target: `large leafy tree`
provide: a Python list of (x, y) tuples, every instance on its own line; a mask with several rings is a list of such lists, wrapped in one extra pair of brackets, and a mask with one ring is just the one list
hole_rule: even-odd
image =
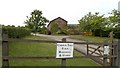
[(31, 16), (29, 18), (27, 15), (27, 20), (24, 22), (28, 28), (30, 28), (33, 32), (37, 33), (35, 32), (41, 32), (43, 27), (47, 24), (44, 24), (49, 21), (44, 17), (42, 15), (42, 11), (38, 10), (33, 10), (33, 12), (31, 12)]
[(110, 13), (112, 15), (108, 17), (108, 27), (113, 28), (119, 26), (120, 26), (120, 11), (114, 10)]
[(116, 10), (114, 10), (109, 14), (111, 14), (108, 18), (108, 27), (110, 30), (111, 28), (114, 33), (115, 34), (114, 37), (119, 38), (120, 38), (120, 11)]
[(91, 25), (90, 21), (92, 20), (90, 20), (92, 17), (92, 15), (90, 11), (89, 14), (88, 14), (83, 17), (81, 18), (83, 19), (78, 20), (80, 26), (80, 30), (83, 31), (91, 31)]
[[(94, 14), (93, 14), (90, 12), (81, 19), (79, 21), (80, 30), (85, 31), (89, 31), (94, 32), (96, 30), (101, 29), (99, 30), (104, 29), (106, 22), (105, 24), (105, 20), (104, 15), (99, 15), (99, 13), (97, 12)], [(100, 33), (101, 33), (101, 32), (100, 31)]]

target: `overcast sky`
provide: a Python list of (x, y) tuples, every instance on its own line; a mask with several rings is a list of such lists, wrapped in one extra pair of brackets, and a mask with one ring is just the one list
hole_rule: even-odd
[(100, 12), (100, 14), (108, 14), (108, 12), (110, 12), (114, 9), (118, 9), (118, 1), (120, 0), (0, 0), (0, 24), (11, 25), (22, 25), (20, 26), (24, 25), (24, 21), (26, 20), (26, 16), (29, 16), (31, 12), (35, 9), (37, 9), (41, 11), (42, 11), (44, 17), (45, 17), (49, 20), (56, 19), (54, 18), (61, 17), (68, 21), (69, 24), (78, 24), (78, 20), (79, 20), (85, 15), (89, 12), (93, 12), (92, 13), (96, 12)]

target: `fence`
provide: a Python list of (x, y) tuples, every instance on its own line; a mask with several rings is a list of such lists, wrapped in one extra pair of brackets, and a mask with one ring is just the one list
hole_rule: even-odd
[[(61, 40), (63, 41), (51, 41), (37, 40), (32, 40), (18, 39), (9, 39), (7, 34), (3, 34), (2, 47), (2, 67), (9, 68), (9, 59), (56, 59), (56, 57), (54, 56), (46, 56), (42, 57), (44, 56), (32, 57), (33, 56), (29, 57), (25, 56), (27, 57), (21, 57), (17, 56), (19, 57), (16, 57), (12, 56), (14, 57), (9, 57), (9, 47), (8, 43), (9, 41), (22, 42), (34, 42), (49, 43), (65, 43), (63, 42), (70, 43), (79, 44), (83, 44), (87, 46), (87, 54), (83, 54), (86, 56), (74, 56), (73, 60), (74, 59), (83, 58), (92, 58), (90, 59), (97, 58), (103, 58), (102, 60), (103, 66), (118, 66), (120, 68), (120, 40), (116, 41), (115, 42), (111, 44), (107, 43), (108, 44), (104, 43), (99, 43), (85, 42), (66, 42), (66, 39), (65, 38)], [(112, 45), (111, 49), (110, 50), (112, 53), (110, 55), (106, 55), (102, 54), (103, 50), (98, 49), (101, 47), (104, 47), (106, 45)], [(66, 59), (62, 59), (61, 66), (65, 67), (66, 65)], [(96, 48), (90, 46), (94, 44), (98, 45), (97, 46), (97, 48)], [(91, 54), (98, 54), (98, 56), (94, 55)], [(99, 53), (96, 53), (97, 50)], [(91, 50), (89, 49), (93, 49), (93, 51)], [(107, 60), (110, 59), (110, 61)]]

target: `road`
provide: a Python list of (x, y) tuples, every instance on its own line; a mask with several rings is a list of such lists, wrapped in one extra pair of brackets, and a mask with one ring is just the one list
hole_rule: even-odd
[[(87, 42), (85, 41), (74, 39), (69, 38), (69, 36), (59, 36), (47, 35), (41, 34), (37, 34), (35, 35), (40, 36), (45, 38), (49, 38), (57, 41), (61, 41), (63, 39), (61, 38), (66, 38), (66, 41), (73, 42)], [(84, 44), (78, 44), (80, 45), (76, 44), (74, 45), (74, 49), (75, 49), (81, 52), (82, 53), (87, 54), (87, 46)], [(92, 47), (96, 48), (98, 47), (94, 45)], [(102, 48), (101, 49), (102, 51)], [(95, 55), (95, 54), (94, 53), (94, 55)]]

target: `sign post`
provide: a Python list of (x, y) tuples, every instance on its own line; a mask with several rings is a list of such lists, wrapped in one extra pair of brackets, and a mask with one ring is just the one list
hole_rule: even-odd
[(104, 45), (104, 55), (109, 55), (110, 50), (108, 45)]
[(107, 57), (109, 54), (110, 50), (108, 45), (104, 45), (103, 49), (104, 53), (103, 51), (104, 56), (103, 60), (105, 60), (103, 62), (104, 66), (108, 66)]
[(56, 55), (57, 56), (55, 57), (60, 59), (61, 57), (62, 61), (61, 64), (63, 68), (66, 66), (66, 58), (73, 58), (73, 52), (74, 48), (73, 47), (73, 43), (65, 43), (66, 42), (66, 38), (63, 38), (62, 41), (63, 43), (57, 43)]
[(57, 47), (56, 58), (73, 58), (73, 43), (57, 43)]

